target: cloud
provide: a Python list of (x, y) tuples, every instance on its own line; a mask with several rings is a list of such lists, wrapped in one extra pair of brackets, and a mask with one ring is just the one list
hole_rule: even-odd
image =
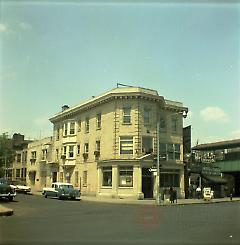
[(28, 30), (32, 29), (32, 26), (28, 23), (24, 22), (20, 22), (22, 23), (19, 23), (19, 27), (23, 30)]
[(8, 28), (6, 24), (0, 23), (0, 33), (2, 33), (7, 32)]
[(214, 107), (210, 106), (201, 110), (200, 113), (201, 118), (206, 122), (212, 122), (225, 123), (229, 123), (230, 121), (230, 119), (226, 113), (219, 107)]

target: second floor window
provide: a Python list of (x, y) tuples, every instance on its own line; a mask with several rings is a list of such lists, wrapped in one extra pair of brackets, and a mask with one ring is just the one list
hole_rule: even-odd
[(176, 118), (172, 118), (171, 123), (172, 123), (171, 127), (172, 125), (172, 131), (173, 133), (177, 133), (177, 119)]
[(133, 154), (133, 137), (120, 137), (120, 154)]
[(71, 122), (70, 125), (70, 134), (75, 134), (75, 122)]
[(69, 158), (73, 158), (74, 156), (74, 147), (75, 146), (71, 145), (69, 147)]
[(142, 137), (142, 153), (147, 154), (152, 153), (153, 151), (153, 138), (151, 137), (146, 136)]
[(67, 148), (66, 146), (63, 146), (63, 154), (62, 155), (66, 156)]
[(32, 159), (36, 159), (36, 151), (32, 151), (31, 153), (31, 157)]
[(163, 130), (161, 131), (166, 130), (166, 121), (165, 117), (160, 117), (160, 130)]
[(99, 129), (101, 128), (101, 113), (98, 113), (96, 116), (96, 128)]
[(47, 149), (43, 149), (42, 152), (42, 160), (46, 160), (47, 154)]
[(21, 154), (17, 154), (17, 162), (20, 163), (21, 161)]
[(123, 123), (126, 124), (130, 124), (131, 122), (131, 107), (124, 107), (123, 110)]

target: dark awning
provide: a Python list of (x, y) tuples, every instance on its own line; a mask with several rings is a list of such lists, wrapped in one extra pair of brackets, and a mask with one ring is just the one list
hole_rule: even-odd
[(209, 182), (215, 184), (213, 183), (218, 184), (226, 184), (227, 182), (228, 181), (224, 178), (221, 178), (221, 176), (207, 175), (203, 175), (201, 176)]

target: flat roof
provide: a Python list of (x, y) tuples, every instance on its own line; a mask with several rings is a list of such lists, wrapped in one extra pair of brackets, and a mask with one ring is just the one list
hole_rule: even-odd
[(209, 150), (226, 149), (236, 147), (240, 147), (240, 139), (235, 139), (233, 140), (221, 141), (217, 142), (202, 144), (200, 144), (196, 146), (192, 147), (192, 150), (198, 150), (200, 151)]

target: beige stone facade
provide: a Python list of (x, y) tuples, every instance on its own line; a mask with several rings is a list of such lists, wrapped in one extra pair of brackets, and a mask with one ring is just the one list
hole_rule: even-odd
[(27, 177), (26, 175), (27, 185), (30, 186), (33, 190), (37, 191), (41, 191), (43, 187), (50, 186), (52, 182), (58, 181), (57, 180), (57, 173), (59, 168), (57, 163), (52, 161), (52, 148), (53, 142), (52, 137), (48, 137), (41, 140), (34, 141), (28, 144), (27, 154)]
[[(57, 114), (50, 119), (54, 126), (51, 144), (52, 158), (46, 166), (54, 167), (54, 171), (42, 170), (47, 172), (45, 181), (41, 180), (41, 174), (37, 177), (38, 172), (33, 164), (29, 166), (29, 171), (36, 171), (36, 179), (39, 179), (39, 188), (51, 182), (51, 172), (57, 171), (57, 180), (71, 183), (80, 188), (83, 195), (106, 196), (120, 198), (125, 198), (129, 197), (138, 199), (155, 197), (156, 191), (156, 175), (148, 170), (155, 165), (153, 156), (157, 154), (157, 127), (159, 123), (159, 140), (161, 172), (160, 181), (161, 192), (170, 187), (176, 188), (179, 196), (184, 196), (184, 179), (182, 135), (183, 121), (183, 113), (187, 112), (187, 108), (183, 107), (182, 103), (166, 100), (154, 90), (132, 87), (114, 89), (77, 106), (71, 108), (65, 107), (63, 111)], [(29, 147), (30, 152), (42, 147), (45, 143), (38, 145), (31, 143)]]

